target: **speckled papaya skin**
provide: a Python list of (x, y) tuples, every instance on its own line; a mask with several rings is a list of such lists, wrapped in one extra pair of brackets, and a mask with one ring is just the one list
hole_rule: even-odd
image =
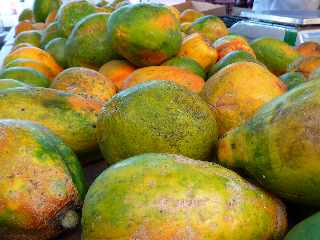
[(209, 106), (197, 95), (169, 81), (150, 81), (120, 92), (108, 101), (104, 107), (98, 118), (97, 129), (98, 141), (103, 154), (105, 158), (110, 164), (118, 161), (138, 154), (150, 152), (165, 152), (181, 154), (198, 159), (204, 160), (212, 158), (212, 154), (217, 142), (217, 128), (214, 116), (210, 110)]
[(0, 118), (6, 118), (28, 120), (44, 125), (51, 130), (65, 142), (70, 147), (77, 153), (90, 151), (97, 149), (96, 135), (95, 131), (97, 114), (100, 110), (102, 106), (102, 102), (57, 90), (45, 88), (32, 87), (34, 88), (23, 88), (11, 89), (0, 91)]
[(145, 154), (130, 158), (111, 167), (102, 173), (96, 180), (89, 190), (84, 203), (82, 223), (84, 240), (99, 240), (104, 239), (123, 240), (127, 239), (158, 240), (186, 239), (195, 240), (230, 239), (235, 240), (280, 240), (285, 233), (287, 224), (284, 206), (280, 201), (254, 186), (233, 172), (218, 165), (207, 162), (199, 161), (177, 155), (165, 154)]
[(24, 31), (18, 34), (17, 35), (14, 42), (14, 45), (17, 45), (21, 43), (28, 43), (36, 47), (40, 47), (41, 37), (42, 34), (41, 31), (35, 30), (27, 30), (29, 31)]
[(116, 53), (112, 50), (110, 40), (108, 40), (106, 33), (107, 29), (107, 25), (110, 14), (108, 13), (96, 13), (88, 16), (79, 21), (75, 26), (68, 39), (66, 43), (65, 52), (69, 67), (76, 66), (81, 66), (96, 69), (100, 67), (105, 63), (110, 60), (116, 58)]
[(61, 224), (61, 220), (67, 211), (72, 210), (76, 210), (81, 206), (86, 190), (84, 175), (80, 165), (74, 153), (58, 138), (47, 129), (40, 125), (31, 122), (18, 120), (0, 120), (0, 162), (1, 166), (0, 171), (0, 231), (1, 239), (6, 240), (43, 240), (51, 238), (61, 233), (64, 229)]
[(284, 198), (304, 204), (319, 206), (320, 194), (318, 190), (320, 182), (319, 176), (320, 166), (319, 155), (320, 157), (320, 126), (319, 122), (320, 106), (320, 80), (314, 80), (301, 85), (290, 91), (266, 105), (246, 124), (228, 133), (221, 141), (219, 145), (219, 162), (229, 167), (242, 169), (250, 176), (256, 180), (264, 187)]
[(56, 21), (48, 25), (47, 27), (43, 32), (41, 38), (41, 47), (43, 50), (47, 43), (48, 43), (52, 40), (59, 37), (62, 37), (62, 34), (59, 32), (58, 27), (58, 22)]
[(121, 55), (134, 64), (142, 67), (144, 66), (159, 65), (168, 59), (176, 55), (180, 48), (182, 40), (179, 23), (175, 16), (172, 13), (165, 5), (140, 3), (141, 4), (131, 4), (120, 8), (112, 13), (108, 23), (108, 36), (111, 40), (112, 47)]

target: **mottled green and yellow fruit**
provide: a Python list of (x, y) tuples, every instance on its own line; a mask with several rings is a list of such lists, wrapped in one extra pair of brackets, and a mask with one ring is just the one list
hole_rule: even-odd
[(56, 38), (48, 42), (48, 43), (44, 48), (44, 50), (50, 54), (61, 67), (67, 68), (67, 58), (65, 52), (66, 39), (64, 38)]
[(88, 1), (86, 0), (76, 0), (72, 1), (69, 1), (62, 5), (59, 9), (57, 14), (58, 28), (60, 32), (65, 36), (63, 37), (68, 37), (71, 32), (73, 28), (77, 23), (79, 21), (83, 18), (87, 16), (96, 12), (95, 6)]
[(58, 28), (58, 24), (56, 21), (52, 23), (48, 25), (48, 26), (43, 32), (41, 38), (41, 48), (43, 48), (45, 47), (47, 43), (56, 38), (61, 37), (62, 37), (62, 35), (59, 31)]
[(284, 74), (279, 77), (287, 86), (288, 90), (290, 90), (303, 83), (307, 81), (307, 80), (304, 75), (300, 72), (290, 72), (285, 74)]
[(17, 45), (21, 43), (27, 43), (31, 44), (31, 45), (36, 47), (40, 47), (41, 37), (41, 32), (36, 30), (31, 30), (27, 31), (24, 31), (18, 34), (15, 39), (14, 44), (15, 45)]
[(278, 78), (264, 67), (258, 64), (250, 62), (238, 62), (230, 65), (224, 68), (210, 78), (206, 83), (201, 94), (203, 98), (210, 105), (212, 110), (215, 114), (219, 128), (219, 135), (221, 136), (231, 129), (239, 126), (248, 120), (262, 105), (281, 95), (286, 91), (286, 87), (279, 78)]
[(186, 156), (201, 160), (212, 159), (212, 155), (217, 141), (217, 126), (214, 116), (209, 107), (198, 95), (170, 81), (150, 81), (120, 92), (108, 101), (106, 103), (98, 118), (97, 129), (98, 141), (103, 154), (107, 162), (113, 163), (138, 154), (153, 152), (164, 152), (182, 154)]
[(111, 46), (110, 40), (108, 39), (106, 34), (108, 21), (110, 14), (108, 13), (96, 13), (88, 16), (79, 21), (75, 26), (66, 43), (65, 52), (68, 64), (70, 67), (79, 66), (91, 68), (95, 69), (99, 69), (104, 63), (116, 57), (116, 55)]
[(112, 13), (108, 23), (108, 36), (111, 40), (111, 43), (116, 52), (124, 57), (136, 66), (145, 66), (158, 65), (177, 54), (180, 48), (182, 40), (179, 23), (177, 19), (165, 5), (140, 3), (141, 4), (132, 4), (124, 6)]
[(284, 206), (280, 201), (257, 187), (251, 184), (232, 171), (212, 163), (195, 160), (179, 155), (150, 153), (130, 158), (112, 166), (106, 170), (98, 177), (89, 190), (84, 203), (82, 222), (84, 240), (117, 239), (149, 239), (156, 240), (189, 239), (210, 240), (214, 239), (251, 240), (282, 240), (286, 231), (287, 225), (286, 214)]
[(15, 36), (16, 36), (21, 33), (27, 31), (33, 30), (32, 22), (28, 20), (24, 20), (26, 21), (22, 21), (17, 24), (15, 28)]
[(19, 16), (18, 21), (21, 22), (26, 20), (33, 21), (33, 13), (32, 9), (27, 8), (25, 9), (21, 12)]
[(54, 89), (63, 90), (68, 92), (85, 96), (89, 97), (93, 97), (98, 99), (102, 101), (106, 101), (116, 94), (116, 87), (111, 80), (106, 78), (103, 74), (91, 69), (80, 67), (72, 67), (74, 68), (69, 68), (65, 70), (58, 75), (56, 77), (53, 81), (50, 87)]
[(20, 88), (4, 90), (0, 92), (0, 118), (28, 120), (44, 125), (51, 130), (58, 136), (70, 147), (77, 153), (93, 151), (97, 148), (96, 135), (96, 125), (97, 115), (102, 107), (102, 103), (95, 100), (53, 89), (45, 88)]
[(305, 42), (301, 44), (296, 48), (299, 53), (304, 57), (316, 56), (320, 56), (320, 44), (316, 42)]
[(280, 40), (271, 38), (263, 37), (265, 38), (260, 38), (255, 40), (250, 44), (255, 53), (258, 60), (267, 66), (269, 70), (278, 76), (283, 74), (287, 72), (288, 66), (294, 62), (294, 61), (300, 57), (300, 55), (298, 51), (284, 42)]
[(76, 211), (80, 209), (86, 192), (86, 186), (82, 169), (78, 160), (74, 153), (57, 137), (47, 129), (40, 125), (31, 122), (18, 120), (0, 120), (0, 142), (1, 146), (0, 155), (0, 162), (1, 166), (0, 173), (0, 203), (1, 207), (0, 216), (0, 229), (1, 239), (6, 240), (18, 239), (21, 240), (42, 240), (51, 239), (66, 230), (75, 228), (79, 221), (79, 217)]
[(188, 22), (192, 22), (199, 18), (204, 16), (203, 13), (200, 12), (194, 9), (187, 9), (183, 11), (180, 15), (180, 21), (181, 23)]
[(320, 127), (319, 123), (320, 101), (320, 80), (315, 80), (303, 84), (290, 91), (266, 105), (260, 110), (256, 114), (248, 123), (228, 133), (220, 143), (219, 150), (219, 159), (220, 163), (232, 168), (242, 169), (249, 176), (257, 181), (267, 189), (284, 198), (293, 201), (304, 204), (319, 206), (320, 194), (318, 187), (320, 183), (319, 175), (320, 169), (320, 141), (319, 137)]
[(0, 79), (0, 90), (10, 89), (11, 88), (23, 87), (27, 87), (30, 86), (20, 81), (12, 79)]
[(218, 17), (209, 15), (210, 16), (204, 16), (199, 18), (191, 24), (187, 32), (188, 33), (199, 33), (209, 40), (211, 42), (213, 42), (219, 38), (228, 35), (229, 32), (228, 29), (222, 20)]
[(47, 17), (50, 13), (51, 11), (59, 9), (59, 8), (62, 3), (62, 1), (60, 0), (35, 0), (33, 6), (33, 11), (34, 17), (36, 22), (45, 22)]
[(291, 64), (289, 65), (288, 70), (291, 71), (295, 71), (303, 73), (303, 75), (307, 78), (308, 78), (310, 74), (318, 68), (320, 67), (320, 56), (313, 56), (309, 57), (303, 57), (298, 59)]

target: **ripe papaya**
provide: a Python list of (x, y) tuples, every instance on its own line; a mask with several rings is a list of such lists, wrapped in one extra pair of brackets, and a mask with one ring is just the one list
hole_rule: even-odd
[(33, 6), (33, 12), (35, 19), (36, 22), (45, 22), (47, 17), (52, 10), (57, 10), (61, 6), (62, 2), (61, 0), (35, 0)]

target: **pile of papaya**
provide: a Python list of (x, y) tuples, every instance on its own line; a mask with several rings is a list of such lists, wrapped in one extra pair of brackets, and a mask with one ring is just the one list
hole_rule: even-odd
[[(281, 40), (265, 37), (249, 41), (243, 36), (232, 34), (220, 18), (190, 8), (180, 12), (176, 7), (153, 3), (130, 4), (127, 0), (100, 1), (96, 4), (86, 0), (61, 1), (57, 0), (35, 0), (32, 9), (26, 9), (20, 14), (12, 51), (5, 57), (0, 75), (0, 240), (46, 240), (64, 237), (65, 233), (81, 228), (83, 240), (277, 240), (320, 240), (320, 190), (320, 62), (320, 44), (308, 41), (294, 48)], [(105, 162), (105, 167), (93, 183), (86, 180), (87, 168), (98, 161)]]

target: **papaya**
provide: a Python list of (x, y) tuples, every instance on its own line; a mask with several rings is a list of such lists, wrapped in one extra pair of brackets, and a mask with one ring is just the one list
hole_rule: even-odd
[(183, 33), (187, 33), (188, 30), (191, 25), (191, 22), (184, 22), (180, 24), (180, 28)]
[(179, 23), (175, 17), (165, 5), (159, 4), (137, 3), (139, 4), (131, 4), (120, 8), (113, 12), (108, 21), (107, 35), (111, 42), (113, 49), (119, 54), (135, 65), (142, 67), (145, 66), (159, 65), (168, 59), (176, 55), (180, 48), (182, 40)]
[(97, 125), (97, 137), (101, 151), (106, 161), (111, 164), (135, 155), (150, 152), (159, 153), (163, 152), (180, 154), (202, 160), (206, 160), (211, 158), (217, 142), (217, 127), (215, 118), (208, 105), (196, 94), (170, 81), (150, 81), (130, 88), (119, 93), (105, 103), (103, 110), (99, 113)]
[(97, 13), (88, 16), (79, 21), (75, 26), (72, 32), (67, 40), (65, 49), (67, 60), (69, 66), (80, 66), (85, 67), (92, 68), (97, 70), (106, 62), (111, 60), (116, 57), (116, 53), (112, 50), (110, 41), (107, 37), (106, 33), (107, 29), (107, 25), (110, 14), (108, 13)]
[(198, 93), (201, 91), (204, 85), (204, 79), (195, 74), (191, 72), (177, 67), (169, 66), (153, 66), (138, 69), (131, 74), (127, 78), (122, 85), (124, 89), (128, 88), (140, 83), (153, 80), (163, 80), (175, 82), (175, 83), (184, 87), (193, 92)]
[(0, 90), (10, 89), (11, 88), (23, 87), (27, 87), (30, 86), (20, 81), (12, 79), (0, 79)]
[(45, 30), (43, 31), (41, 39), (41, 48), (45, 49), (43, 48), (45, 47), (47, 43), (56, 38), (61, 37), (62, 37), (62, 34), (59, 32), (58, 27), (58, 23), (56, 22), (52, 22), (54, 23), (49, 24)]
[(30, 67), (9, 67), (11, 68), (6, 68), (2, 71), (0, 75), (0, 79), (13, 79), (21, 81), (25, 83), (33, 86), (44, 87), (49, 87), (50, 83), (50, 80), (44, 75), (40, 72)]
[(31, 88), (20, 88), (4, 90), (0, 92), (0, 118), (13, 119), (17, 119), (33, 121), (42, 125), (48, 128), (52, 131), (77, 153), (89, 152), (89, 151), (97, 149), (96, 134), (96, 116), (102, 107), (102, 103), (94, 99), (85, 98), (81, 96), (53, 89), (33, 87)]
[(228, 29), (224, 23), (220, 18), (216, 16), (208, 15), (209, 16), (204, 16), (199, 18), (193, 22), (192, 23), (189, 28), (187, 32), (188, 34), (195, 33), (199, 33), (209, 40), (211, 42), (213, 42), (219, 38), (220, 38), (229, 34), (229, 33)]
[(54, 89), (63, 90), (67, 92), (73, 93), (96, 98), (102, 101), (105, 101), (111, 98), (116, 92), (116, 86), (112, 82), (112, 81), (100, 73), (91, 69), (80, 67), (72, 67), (74, 68), (69, 68), (65, 70), (56, 76), (52, 83), (50, 87)]
[(167, 6), (173, 15), (174, 15), (179, 22), (180, 19), (180, 12), (176, 7), (172, 6)]
[(191, 72), (199, 76), (204, 79), (206, 78), (206, 73), (205, 71), (200, 64), (191, 58), (187, 57), (178, 56), (171, 59), (162, 64), (164, 66), (174, 66)]
[(42, 22), (44, 23), (47, 17), (50, 13), (53, 10), (57, 10), (61, 6), (62, 2), (61, 0), (35, 0), (33, 6), (33, 11), (34, 17), (36, 22)]
[(55, 60), (50, 54), (43, 50), (39, 48), (33, 47), (22, 47), (20, 48), (15, 50), (5, 57), (4, 61), (4, 65), (8, 64), (10, 62), (19, 58), (32, 59), (41, 62), (45, 65), (50, 68), (54, 75), (56, 75), (62, 71), (63, 69), (59, 66)]
[(20, 58), (13, 60), (14, 61), (8, 63), (5, 67), (5, 68), (18, 67), (28, 67), (33, 69), (41, 73), (50, 80), (54, 78), (55, 76), (52, 72), (49, 67), (38, 61), (30, 59), (19, 59)]
[(193, 22), (197, 19), (204, 16), (203, 13), (200, 12), (194, 9), (187, 9), (183, 11), (180, 15), (180, 21), (181, 23), (188, 22)]
[(18, 34), (15, 39), (14, 44), (15, 45), (22, 43), (28, 43), (36, 47), (40, 47), (41, 36), (41, 32), (36, 30), (30, 30), (28, 31), (24, 31)]
[(178, 56), (190, 57), (191, 58), (197, 62), (206, 70), (213, 64), (217, 62), (218, 56), (217, 50), (209, 45), (203, 37), (198, 33), (194, 33), (184, 38), (181, 48), (178, 54)]
[(1, 239), (6, 240), (18, 239), (21, 240), (42, 240), (51, 239), (62, 232), (76, 227), (79, 221), (78, 211), (82, 205), (86, 191), (86, 186), (83, 171), (77, 158), (70, 148), (67, 147), (62, 141), (46, 128), (42, 126), (31, 122), (18, 120), (0, 120), (1, 143), (0, 158), (1, 167), (0, 172), (1, 177), (0, 182), (0, 202), (1, 206), (0, 219), (0, 229)]
[(105, 6), (107, 7), (96, 7), (96, 12), (99, 13), (110, 13), (114, 10), (112, 8)]
[(313, 72), (310, 73), (308, 80), (313, 80), (319, 78), (320, 78), (320, 68), (315, 69)]
[(290, 90), (303, 83), (307, 81), (307, 80), (304, 75), (300, 72), (289, 72), (285, 74), (284, 74), (279, 77), (287, 86), (288, 90)]
[(26, 9), (23, 9), (18, 18), (18, 21), (21, 22), (27, 20), (31, 21), (35, 20), (32, 18), (34, 18), (32, 9), (28, 8), (24, 8)]
[(23, 21), (19, 22), (15, 28), (15, 36), (19, 35), (21, 33), (26, 31), (30, 31), (34, 29), (33, 28), (32, 23), (28, 20)]
[(47, 17), (45, 22), (46, 26), (48, 26), (52, 23), (56, 21), (57, 15), (57, 10), (52, 10)]
[(67, 68), (68, 64), (67, 65), (67, 60), (65, 52), (65, 48), (66, 40), (65, 38), (56, 38), (48, 42), (48, 43), (44, 48), (44, 50), (50, 54), (55, 60), (58, 64), (64, 68)]
[(114, 165), (103, 172), (95, 181), (89, 190), (84, 203), (82, 222), (84, 240), (117, 239), (150, 239), (154, 240), (183, 239), (202, 239), (265, 240), (270, 239), (281, 240), (286, 232), (287, 224), (285, 207), (281, 201), (248, 182), (237, 174), (232, 171), (213, 163), (194, 160), (180, 155), (150, 153), (132, 157)]
[(63, 34), (64, 37), (68, 37), (76, 23), (85, 17), (96, 12), (95, 6), (87, 1), (88, 0), (73, 0), (75, 1), (71, 1), (67, 2), (60, 7), (57, 14), (58, 27), (59, 31)]
[(256, 57), (254, 52), (245, 38), (239, 35), (231, 34), (218, 39), (217, 40), (213, 42), (213, 47), (217, 49), (219, 59), (223, 58), (226, 55), (231, 52), (239, 50), (245, 51), (252, 55), (254, 57)]
[(27, 47), (32, 47), (34, 46), (28, 43), (20, 43), (18, 44), (14, 46), (13, 46), (10, 52), (10, 53), (15, 51), (16, 50), (20, 48)]
[(32, 26), (34, 30), (42, 31), (48, 26), (44, 23), (40, 22), (38, 23), (33, 23)]
[(319, 229), (320, 223), (320, 214), (319, 212), (304, 220), (292, 228), (287, 235), (286, 234), (285, 240), (315, 240), (319, 239), (320, 233), (320, 227)]
[(222, 69), (227, 66), (233, 63), (244, 61), (246, 62), (250, 62), (259, 63), (257, 59), (251, 54), (246, 51), (240, 50), (235, 50), (237, 51), (233, 51), (227, 54), (219, 60), (216, 64), (212, 64), (208, 72), (208, 77), (210, 77), (215, 74)]
[(103, 74), (106, 78), (110, 79), (117, 87), (118, 89), (122, 89), (124, 81), (128, 78), (128, 76), (136, 70), (136, 67), (132, 65), (128, 62), (125, 60), (111, 60), (103, 65), (99, 70), (99, 72)]
[(319, 43), (310, 41), (311, 42), (305, 42), (301, 44), (296, 48), (298, 52), (299, 52), (301, 56), (305, 57), (316, 56), (320, 56), (320, 45)]
[(303, 73), (303, 75), (307, 78), (308, 78), (310, 74), (318, 68), (320, 67), (320, 56), (313, 56), (309, 57), (302, 57), (296, 60), (291, 64), (289, 65), (288, 70), (291, 71), (295, 71)]
[(282, 96), (275, 99), (261, 108), (247, 123), (234, 130), (229, 132), (221, 141), (219, 145), (219, 163), (232, 168), (241, 169), (248, 176), (255, 180), (266, 189), (285, 199), (305, 205), (311, 205), (319, 207), (320, 192), (317, 190), (320, 182), (319, 176), (320, 166), (319, 158), (320, 150), (320, 141), (319, 137), (320, 127), (319, 123), (320, 99), (320, 80), (313, 80), (296, 87)]
[(210, 106), (216, 117), (219, 128), (219, 136), (223, 136), (228, 131), (239, 126), (244, 123), (253, 116), (256, 111), (262, 106), (273, 99), (285, 93), (286, 87), (279, 78), (278, 78), (264, 67), (258, 64), (251, 62), (238, 62), (227, 66), (207, 80), (201, 94), (203, 98)]
[(300, 57), (300, 55), (298, 51), (281, 40), (265, 37), (254, 40), (251, 44), (251, 47), (254, 51), (258, 60), (267, 66), (270, 71), (279, 76), (287, 72), (288, 66)]

